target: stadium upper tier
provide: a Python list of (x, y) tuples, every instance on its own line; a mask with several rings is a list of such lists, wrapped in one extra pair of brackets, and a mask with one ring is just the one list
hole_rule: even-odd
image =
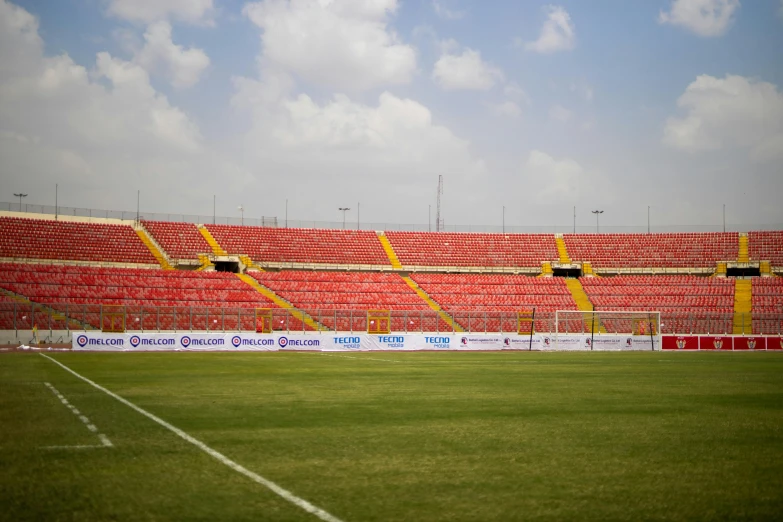
[(256, 261), (278, 263), (339, 264), (368, 265), (388, 265), (389, 261), (375, 233), (370, 231), (275, 228), (208, 224), (204, 225), (220, 246), (229, 254), (244, 254)]
[(540, 268), (542, 262), (550, 262), (558, 259), (558, 252), (554, 234), (503, 234), (427, 232), (386, 232), (386, 235), (403, 266), (500, 267), (527, 267)]
[(565, 234), (564, 239), (570, 258), (575, 261), (588, 261), (596, 268), (605, 268), (664, 267), (662, 268), (714, 267), (718, 261), (737, 261), (739, 250), (739, 233), (671, 233), (662, 234)]
[(0, 217), (0, 258), (54, 260), (68, 260), (99, 263), (105, 262), (147, 264), (158, 265), (157, 261), (129, 224), (101, 224), (81, 222), (19, 218), (15, 217)]
[(632, 234), (566, 234), (561, 237), (550, 234), (519, 234), (392, 232), (280, 228), (143, 221), (137, 225), (131, 222), (80, 222), (49, 219), (30, 219), (7, 215), (0, 218), (0, 258), (7, 260), (49, 260), (72, 261), (89, 264), (114, 263), (163, 266), (166, 259), (192, 265), (205, 256), (248, 256), (258, 267), (281, 268), (325, 268), (422, 271), (521, 272), (537, 275), (543, 267), (589, 263), (598, 274), (639, 269), (708, 273), (720, 264), (745, 263), (767, 266), (773, 271), (783, 270), (783, 232)]

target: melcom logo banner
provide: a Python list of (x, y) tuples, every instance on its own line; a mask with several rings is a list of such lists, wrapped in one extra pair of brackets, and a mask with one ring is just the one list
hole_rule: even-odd
[(114, 334), (98, 332), (81, 332), (73, 336), (72, 349), (80, 351), (193, 351), (199, 350), (210, 351), (221, 351), (238, 350), (245, 351), (274, 351), (278, 350), (275, 338), (254, 333), (206, 333), (202, 334), (194, 333), (181, 334), (169, 333), (136, 333)]

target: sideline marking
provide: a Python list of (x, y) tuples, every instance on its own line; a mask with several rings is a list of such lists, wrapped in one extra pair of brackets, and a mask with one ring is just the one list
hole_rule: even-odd
[(284, 499), (327, 522), (342, 522), (341, 520), (322, 509), (297, 496), (273, 482), (251, 471), (178, 428), (96, 383), (74, 371), (62, 363), (42, 353), (38, 354), (53, 362), (68, 372), (153, 421), (173, 432), (181, 438), (197, 447), (220, 462), (257, 483), (264, 486)]
[(330, 354), (319, 352), (318, 354), (320, 355), (334, 357), (353, 359), (362, 360), (366, 360), (386, 362), (399, 363), (403, 361), (382, 359), (367, 357), (355, 357), (343, 355)]
[(98, 433), (98, 429), (87, 417), (83, 415), (52, 385), (48, 382), (44, 382), (44, 385), (49, 388), (58, 399), (68, 408), (86, 425), (87, 429), (94, 433), (97, 433), (101, 443), (100, 445), (76, 445), (68, 446), (64, 445), (54, 446), (45, 446), (44, 449), (87, 449), (94, 448), (113, 447), (113, 445), (106, 435)]

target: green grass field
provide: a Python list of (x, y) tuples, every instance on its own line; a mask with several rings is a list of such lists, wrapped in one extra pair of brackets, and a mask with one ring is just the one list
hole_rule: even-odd
[[(345, 356), (299, 353), (118, 353), (112, 354), (50, 353), (56, 360), (184, 431), (234, 461), (347, 522), (362, 521), (484, 520), (779, 519), (783, 516), (783, 355), (760, 353), (358, 353)], [(35, 353), (0, 354), (0, 520), (319, 520), (156, 423)], [(51, 383), (114, 447), (51, 449), (47, 446), (101, 445), (99, 439), (44, 383)]]

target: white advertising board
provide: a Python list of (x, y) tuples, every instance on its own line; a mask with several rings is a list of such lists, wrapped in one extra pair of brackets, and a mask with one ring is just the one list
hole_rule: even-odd
[(76, 351), (274, 351), (281, 350), (314, 351), (365, 351), (446, 350), (450, 351), (511, 350), (555, 350), (578, 351), (612, 351), (660, 349), (660, 339), (647, 337), (603, 335), (592, 338), (588, 335), (565, 335), (557, 336), (544, 334), (526, 335), (504, 334), (403, 334), (375, 335), (352, 333), (272, 334), (211, 332), (189, 333), (126, 333), (74, 332), (72, 346)]

